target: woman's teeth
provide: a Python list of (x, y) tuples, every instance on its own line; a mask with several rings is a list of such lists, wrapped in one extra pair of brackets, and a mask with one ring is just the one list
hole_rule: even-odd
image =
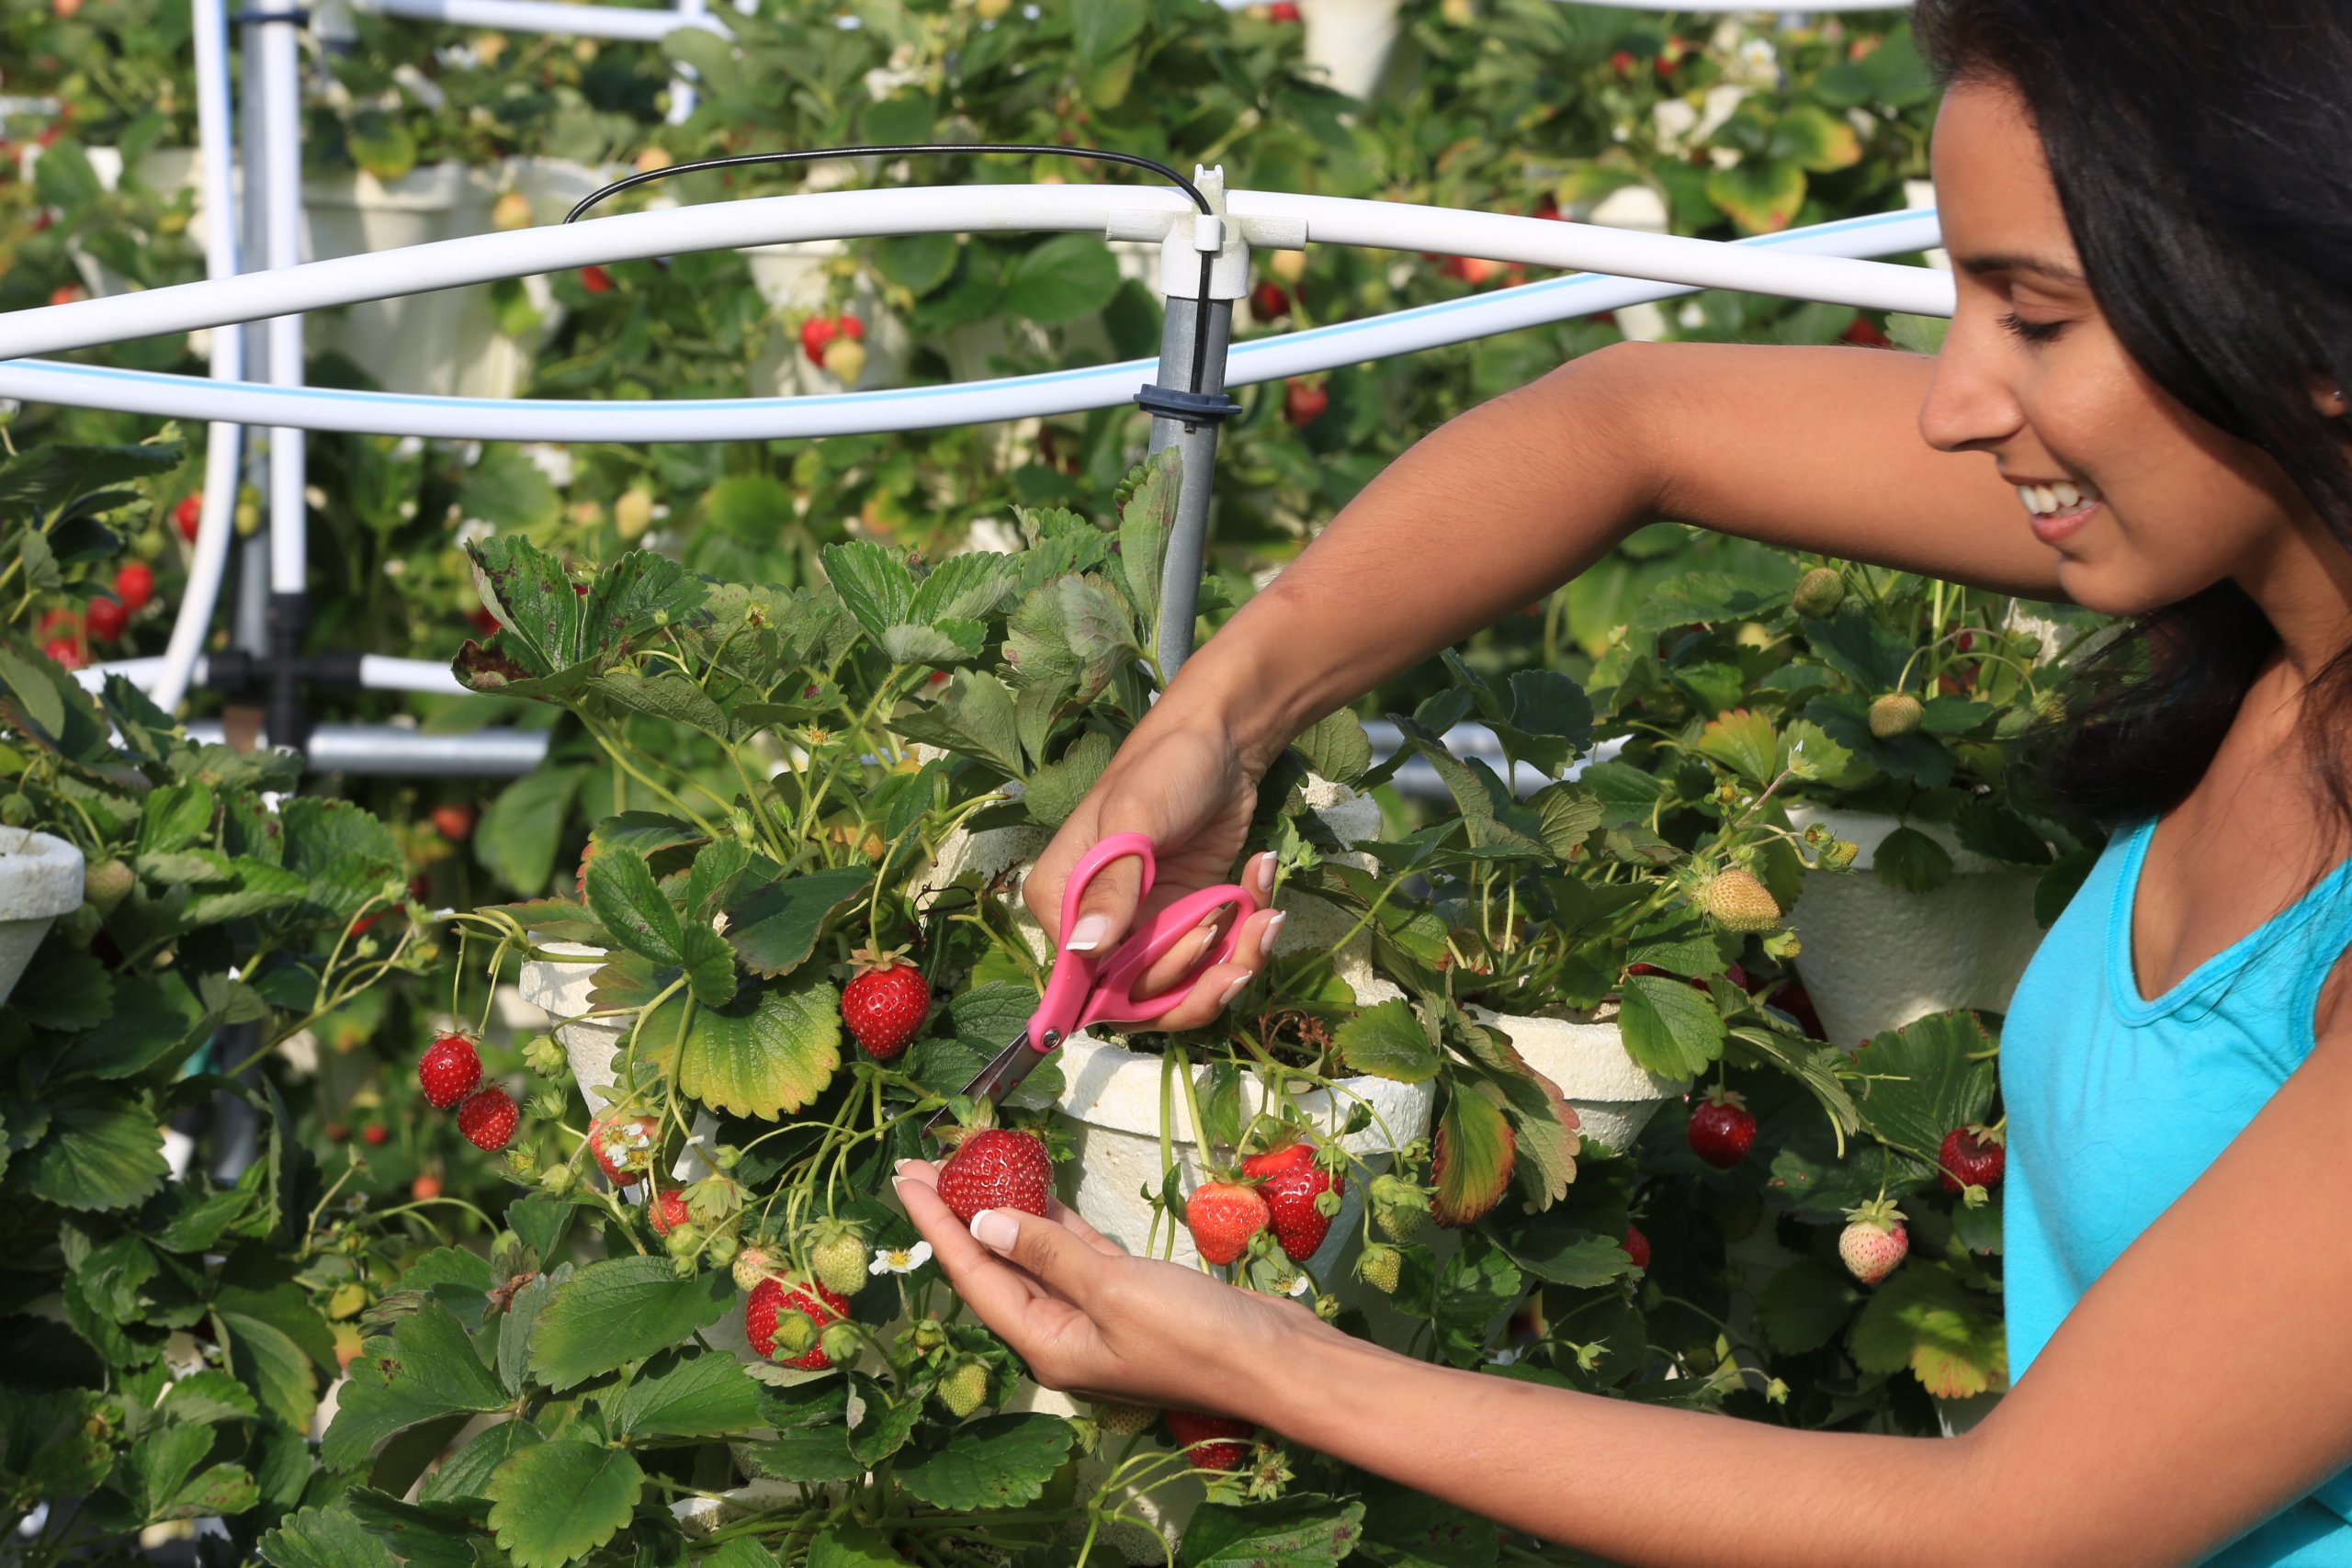
[(2053, 484), (2019, 485), (2015, 487), (2019, 500), (2029, 512), (2038, 515), (2050, 515), (2074, 512), (2085, 504), (2100, 500), (2099, 494), (2090, 483), (2061, 481)]

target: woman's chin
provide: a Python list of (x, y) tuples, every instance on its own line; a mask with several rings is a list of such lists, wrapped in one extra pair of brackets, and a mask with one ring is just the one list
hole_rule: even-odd
[(2191, 596), (2199, 588), (2153, 580), (2147, 572), (2132, 570), (2131, 564), (2066, 555), (2062, 555), (2056, 576), (2067, 602), (2102, 615), (2130, 617), (2143, 615)]

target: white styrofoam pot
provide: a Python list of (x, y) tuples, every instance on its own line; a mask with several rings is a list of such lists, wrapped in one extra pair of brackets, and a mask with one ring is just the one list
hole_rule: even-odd
[(1578, 1117), (1580, 1137), (1621, 1153), (1629, 1148), (1660, 1104), (1688, 1092), (1690, 1079), (1659, 1077), (1640, 1066), (1625, 1050), (1621, 1026), (1613, 1021), (1585, 1022), (1535, 1016), (1498, 1014), (1475, 1005), (1469, 1010), (1474, 1018), (1504, 1032), (1527, 1065), (1555, 1084)]
[[(611, 1090), (617, 1079), (617, 1058), (635, 1019), (629, 1015), (591, 1019), (581, 1016), (595, 1009), (589, 993), (606, 950), (578, 943), (536, 940), (540, 950), (578, 960), (532, 959), (521, 965), (518, 987), (522, 999), (548, 1014), (591, 1117), (601, 1116), (612, 1102)], [(704, 1142), (689, 1144), (672, 1167), (672, 1180), (697, 1180), (712, 1171), (704, 1152), (718, 1122), (708, 1111), (698, 1111), (689, 1135)]]
[(1796, 967), (1831, 1042), (1848, 1048), (1930, 1013), (1967, 1007), (2003, 1011), (2043, 933), (2032, 915), (2036, 873), (1998, 864), (1961, 848), (1950, 829), (1923, 821), (1906, 824), (1936, 840), (1952, 857), (1956, 873), (1943, 887), (1927, 894), (1904, 893), (1872, 873), (1874, 851), (1903, 821), (1892, 816), (1794, 804), (1788, 812), (1798, 831), (1816, 822), (1860, 848), (1852, 872), (1809, 872), (1787, 922), (1802, 942)]
[(82, 852), (66, 840), (30, 829), (0, 828), (0, 1003), (9, 996), (54, 919), (77, 908), (84, 900), (85, 864)]
[(1334, 89), (1358, 100), (1367, 98), (1379, 82), (1397, 37), (1400, 0), (1300, 0), (1303, 58), (1310, 71), (1321, 71)]

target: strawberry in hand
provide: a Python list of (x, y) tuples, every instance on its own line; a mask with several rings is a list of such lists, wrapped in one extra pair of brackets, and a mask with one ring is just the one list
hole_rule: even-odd
[(1285, 1255), (1294, 1261), (1305, 1262), (1321, 1247), (1345, 1191), (1345, 1176), (1324, 1166), (1324, 1157), (1311, 1143), (1291, 1140), (1272, 1149), (1245, 1157), (1241, 1175), (1256, 1185), (1268, 1208), (1273, 1231)]

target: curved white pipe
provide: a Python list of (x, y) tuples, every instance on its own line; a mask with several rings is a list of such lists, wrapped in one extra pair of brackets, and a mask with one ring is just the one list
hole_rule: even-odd
[[(1138, 361), (996, 380), (812, 397), (620, 402), (457, 399), (306, 389), (290, 392), (250, 384), (209, 384), (191, 378), (49, 362), (0, 365), (0, 396), (171, 417), (232, 417), (264, 423), (296, 418), (313, 429), (492, 440), (635, 441), (789, 438), (919, 429), (1070, 412), (1126, 403), (1153, 369), (1152, 361)], [(1228, 358), (1227, 385), (1249, 384), (1417, 351), (1506, 331), (1693, 292), (1689, 288), (1585, 272), (1350, 322), (1237, 344)], [(1901, 254), (1932, 247), (1939, 238), (1934, 211), (1922, 209), (1860, 218), (1738, 242), (1732, 250), (1781, 250), (1797, 256)], [(1950, 314), (1951, 279), (1928, 268), (1882, 267), (1925, 283), (1922, 314)]]
[[(231, 539), (241, 461), (243, 429), (233, 422), (215, 421), (208, 425), (204, 490), (187, 582), (164, 652), (147, 691), (161, 709), (170, 714), (184, 698), (217, 604)], [(232, 276), (240, 269), (232, 186), (227, 27), (223, 0), (193, 0), (192, 22), (201, 177), (207, 196), (205, 241), (208, 276), (217, 278)], [(209, 371), (215, 381), (236, 382), (243, 378), (243, 333), (223, 329), (211, 333)]]
[[(264, 190), (267, 271), (252, 276), (278, 276), (300, 265), (302, 227), (300, 94), (298, 28), (288, 1), (287, 20), (264, 19), (257, 28), (259, 61), (258, 82), (264, 128)], [(271, 429), (269, 446), (269, 579), (272, 593), (299, 593), (306, 587), (306, 432), (294, 425)], [(281, 303), (247, 320), (266, 319), (267, 378), (274, 386), (300, 388), (304, 378), (302, 317)], [(191, 287), (235, 287), (231, 280)]]
[[(1102, 231), (1114, 211), (1189, 209), (1177, 192), (1083, 185), (910, 187), (815, 193), (700, 204), (510, 232), (478, 235), (78, 302), (23, 310), (0, 318), (0, 360), (576, 267), (694, 252), (831, 238), (1003, 231)], [(1227, 200), (1233, 216), (1305, 219), (1314, 241), (1453, 254), (1926, 314), (1951, 313), (1951, 277), (1926, 269), (1577, 223), (1369, 200), (1236, 190)]]
[(651, 42), (680, 28), (695, 28), (730, 38), (731, 34), (720, 20), (683, 6), (679, 11), (642, 9), (605, 4), (567, 4), (553, 0), (351, 0), (356, 10), (489, 29)]

